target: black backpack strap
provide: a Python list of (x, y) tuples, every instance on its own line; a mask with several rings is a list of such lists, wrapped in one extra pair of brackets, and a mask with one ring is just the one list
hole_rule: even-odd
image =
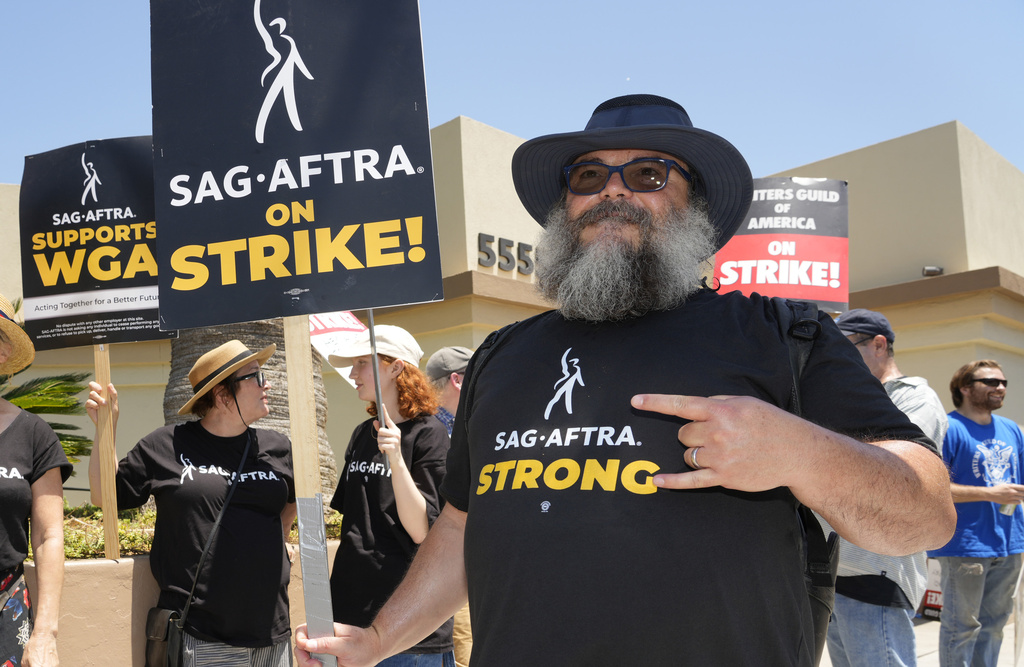
[[(800, 503), (798, 511), (805, 539), (806, 560), (805, 581), (812, 612), (815, 649), (815, 665), (819, 664), (824, 650), (828, 627), (835, 600), (835, 585), (839, 556), (839, 537), (834, 531), (826, 538), (821, 525), (811, 509)], [(800, 398), (800, 382), (815, 341), (821, 333), (817, 305), (807, 302), (777, 298), (772, 299), (775, 308), (780, 330), (788, 345), (792, 380), (791, 396), (787, 410), (798, 416), (802, 416)]]
[(507, 334), (523, 321), (516, 321), (491, 332), (476, 350), (466, 370), (464, 382), (460, 395), (460, 401), (457, 409), (462, 416), (463, 425), (468, 425), (473, 403), (473, 396), (479, 372), (493, 353), (507, 338)]
[(801, 301), (781, 299), (777, 297), (772, 299), (778, 319), (780, 331), (788, 343), (791, 370), (793, 381), (788, 411), (799, 416), (802, 415), (799, 391), (800, 381), (815, 341), (821, 332), (821, 325), (817, 318), (818, 310), (815, 304)]

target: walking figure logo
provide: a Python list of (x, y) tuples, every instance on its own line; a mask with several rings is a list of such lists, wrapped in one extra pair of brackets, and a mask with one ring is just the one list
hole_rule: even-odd
[(86, 162), (84, 152), (81, 157), (82, 167), (85, 173), (86, 177), (83, 182), (84, 188), (83, 194), (80, 203), (84, 206), (89, 195), (91, 194), (93, 201), (98, 203), (96, 185), (102, 185), (97, 172), (94, 166), (93, 162)]
[(193, 465), (191, 461), (182, 454), (180, 454), (179, 457), (183, 467), (181, 475), (180, 484), (183, 484), (186, 476), (190, 479), (194, 481), (193, 473), (197, 468)]
[(567, 358), (572, 348), (568, 348), (564, 353), (561, 359), (561, 364), (563, 376), (555, 383), (554, 387), (557, 391), (547, 406), (544, 415), (545, 420), (549, 419), (552, 409), (557, 402), (564, 397), (566, 411), (570, 416), (573, 412), (572, 403), (572, 393), (576, 385), (585, 386), (582, 376), (578, 358)]
[(296, 69), (308, 79), (313, 81), (313, 77), (306, 67), (300, 56), (294, 39), (284, 33), (286, 28), (286, 22), (281, 16), (271, 21), (268, 25), (277, 28), (279, 36), (288, 43), (288, 53), (284, 58), (274, 45), (274, 40), (267, 26), (263, 25), (260, 9), (260, 0), (254, 0), (254, 19), (259, 33), (272, 60), (261, 76), (261, 86), (266, 87), (267, 76), (276, 68), (276, 72), (268, 89), (257, 119), (255, 130), (255, 137), (258, 143), (264, 143), (266, 123), (270, 113), (279, 98), (283, 97), (288, 116), (295, 130), (301, 132), (302, 128), (298, 113), (294, 87)]

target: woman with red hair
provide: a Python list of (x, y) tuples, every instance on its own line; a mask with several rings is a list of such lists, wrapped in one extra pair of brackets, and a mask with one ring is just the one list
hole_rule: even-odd
[[(369, 333), (328, 358), (333, 367), (353, 367), (349, 375), (361, 400), (367, 401), (370, 418), (354, 429), (331, 506), (343, 514), (341, 542), (332, 570), (331, 589), (335, 622), (368, 627), (405, 575), (418, 547), (443, 506), (439, 491), (450, 441), (445, 427), (433, 416), (438, 408), (437, 399), (428, 379), (418, 368), (423, 352), (411, 334), (396, 326), (382, 325), (374, 327), (382, 407), (377, 405)], [(454, 667), (451, 619), (415, 646), (378, 664), (388, 667)]]

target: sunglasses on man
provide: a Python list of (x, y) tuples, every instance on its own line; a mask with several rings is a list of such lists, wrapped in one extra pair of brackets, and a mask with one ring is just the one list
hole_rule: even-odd
[(996, 388), (1000, 386), (1008, 387), (1008, 380), (1004, 379), (992, 378), (976, 378), (971, 380), (971, 382), (978, 382), (992, 388)]
[(626, 187), (632, 192), (653, 192), (663, 189), (667, 183), (669, 173), (674, 166), (688, 182), (692, 182), (692, 175), (675, 160), (649, 157), (637, 159), (617, 166), (596, 162), (582, 162), (563, 167), (563, 173), (569, 190), (575, 195), (592, 195), (602, 191), (613, 174), (618, 173)]

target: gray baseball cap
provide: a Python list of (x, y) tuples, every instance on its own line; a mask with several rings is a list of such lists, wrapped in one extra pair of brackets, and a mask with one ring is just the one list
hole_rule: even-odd
[(459, 346), (449, 346), (440, 349), (432, 355), (426, 363), (425, 372), (430, 380), (437, 380), (448, 376), (452, 373), (464, 373), (473, 353), (471, 349)]
[(895, 334), (887, 318), (880, 313), (865, 309), (853, 309), (839, 315), (835, 321), (843, 335), (861, 334), (873, 336), (880, 335), (884, 336), (889, 343), (894, 343)]

